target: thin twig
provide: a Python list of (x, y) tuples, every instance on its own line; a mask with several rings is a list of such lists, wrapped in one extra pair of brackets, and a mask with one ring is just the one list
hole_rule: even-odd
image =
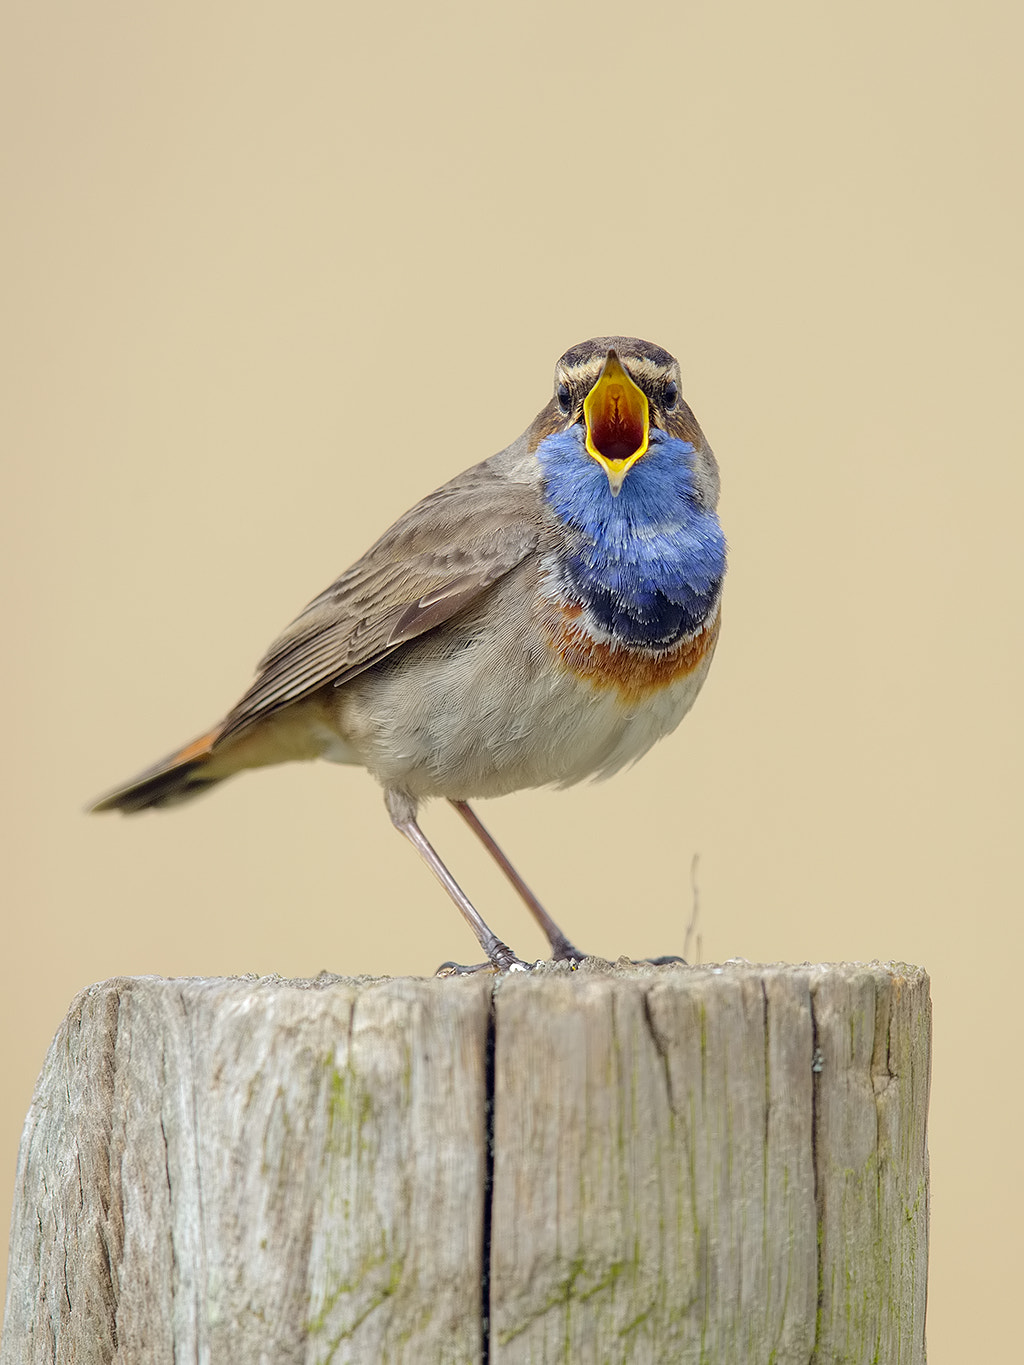
[[(693, 962), (690, 955), (691, 941), (694, 937), (699, 919), (700, 903), (697, 875), (699, 860), (699, 853), (694, 853), (691, 864), (691, 874), (692, 906), (690, 918), (685, 931), (683, 953), (683, 957), (689, 963)], [(699, 964), (702, 957), (702, 935), (696, 933), (696, 961), (693, 965)]]

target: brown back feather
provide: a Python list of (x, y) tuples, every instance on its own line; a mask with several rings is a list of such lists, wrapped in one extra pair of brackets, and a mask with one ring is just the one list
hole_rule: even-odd
[(444, 485), (403, 515), (363, 557), (311, 603), (266, 652), (254, 682), (226, 719), (217, 744), (328, 684), (339, 685), (386, 657), (401, 645), (451, 619), (518, 564), (537, 546), (543, 526), (539, 493), (534, 485), (511, 482), (484, 462)]

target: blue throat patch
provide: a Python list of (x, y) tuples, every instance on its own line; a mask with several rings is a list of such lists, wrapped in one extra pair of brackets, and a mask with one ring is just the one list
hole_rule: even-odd
[(726, 567), (726, 543), (716, 514), (698, 502), (693, 469), (694, 446), (651, 428), (648, 450), (629, 471), (617, 498), (612, 495), (604, 469), (586, 451), (583, 430), (579, 424), (542, 440), (536, 451), (544, 476), (546, 501), (569, 533), (561, 565), (565, 593), (588, 609), (599, 626), (624, 644), (665, 650), (701, 627), (715, 606)]

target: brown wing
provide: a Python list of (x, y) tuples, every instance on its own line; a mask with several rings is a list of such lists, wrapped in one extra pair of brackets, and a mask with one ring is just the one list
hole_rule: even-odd
[(330, 683), (339, 685), (381, 660), (404, 643), (447, 621), (523, 560), (537, 546), (542, 520), (536, 488), (508, 481), (483, 464), (455, 478), (404, 514), (359, 561), (309, 604), (273, 644), (259, 664), (257, 679), (226, 719), (217, 742)]

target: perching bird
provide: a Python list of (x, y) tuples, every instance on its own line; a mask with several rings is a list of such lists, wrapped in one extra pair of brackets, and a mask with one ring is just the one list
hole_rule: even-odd
[(637, 338), (601, 337), (573, 346), (557, 363), (553, 397), (524, 433), (503, 451), (451, 480), (410, 509), (342, 576), (309, 604), (268, 650), (247, 693), (216, 727), (99, 801), (93, 809), (132, 812), (186, 800), (244, 769), (315, 757), (364, 767), (380, 782), (393, 824), (412, 842), (470, 924), (490, 962), (499, 971), (526, 965), (490, 930), (423, 834), (416, 819), (421, 799), (447, 797), (483, 841), (542, 926), (556, 959), (582, 957), (542, 907), (465, 803), (474, 798), (610, 775), (638, 758), (682, 721), (705, 680), (717, 639), (727, 551), (716, 511), (720, 482), (715, 458), (680, 391), (679, 364), (667, 351)]

